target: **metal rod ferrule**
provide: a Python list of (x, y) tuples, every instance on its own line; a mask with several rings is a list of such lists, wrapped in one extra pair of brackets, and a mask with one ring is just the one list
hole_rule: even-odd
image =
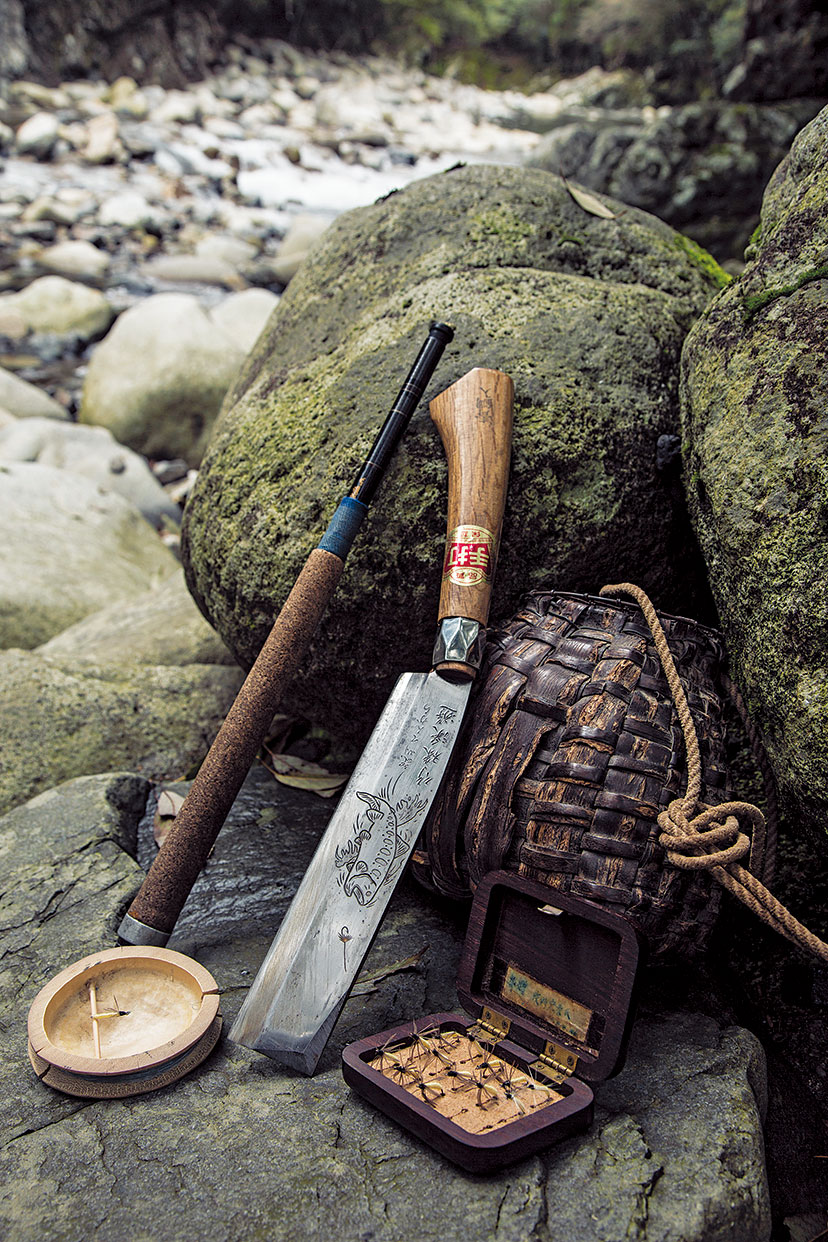
[(150, 946), (165, 947), (169, 938), (169, 933), (162, 932), (139, 921), (128, 914), (125, 914), (119, 927), (118, 934), (119, 939), (129, 944), (137, 946)]

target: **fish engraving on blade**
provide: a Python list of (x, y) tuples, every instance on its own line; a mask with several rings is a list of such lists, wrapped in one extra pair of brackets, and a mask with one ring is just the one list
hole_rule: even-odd
[(393, 803), (395, 780), (376, 794), (359, 790), (355, 795), (367, 808), (359, 813), (353, 825), (354, 837), (341, 849), (336, 851), (335, 862), (340, 871), (339, 882), (347, 896), (352, 896), (362, 907), (371, 905), (385, 885), (393, 882), (406, 860), (410, 851), (411, 835), (404, 832), (404, 828), (427, 806), (427, 800), (416, 795), (409, 795)]

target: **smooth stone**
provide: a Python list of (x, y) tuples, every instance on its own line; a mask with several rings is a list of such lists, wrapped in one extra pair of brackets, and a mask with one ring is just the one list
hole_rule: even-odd
[(0, 305), (0, 335), (12, 341), (21, 341), (28, 333), (28, 328), (25, 318), (17, 312), (9, 310), (4, 310)]
[(58, 194), (40, 196), (27, 206), (22, 215), (23, 220), (35, 222), (46, 221), (65, 226), (70, 226), (76, 224), (94, 200), (82, 190), (75, 195), (71, 194), (67, 196)]
[(30, 155), (39, 160), (49, 160), (59, 136), (59, 122), (52, 113), (38, 112), (26, 120), (17, 130), (15, 136), (15, 148), (20, 155)]
[(175, 124), (185, 124), (197, 122), (200, 114), (200, 108), (199, 101), (196, 95), (188, 91), (176, 90), (169, 90), (165, 94), (161, 102), (151, 107), (150, 118), (153, 124), (164, 126)]
[(0, 565), (0, 647), (34, 648), (81, 618), (115, 600), (132, 598), (177, 568), (176, 561), (135, 507), (113, 492), (104, 491), (84, 477), (37, 463), (8, 462), (0, 465), (0, 541), (5, 550)]
[[(36, 386), (23, 380), (10, 371), (0, 368), (0, 405), (18, 418), (43, 418), (61, 420), (69, 420), (69, 413), (65, 408)], [(4, 312), (0, 300), (0, 332), (2, 329)]]
[(242, 679), (239, 668), (223, 665), (156, 666), (147, 664), (111, 665), (94, 656), (84, 659), (69, 655), (48, 657), (30, 651), (15, 649), (0, 652), (0, 708), (4, 723), (4, 763), (0, 778), (0, 810), (4, 811), (68, 778), (122, 767), (156, 780), (181, 777), (204, 757), (236, 695)]
[(195, 247), (195, 253), (198, 257), (218, 260), (238, 269), (253, 260), (258, 253), (258, 248), (241, 238), (230, 235), (208, 234), (199, 239)]
[(155, 223), (162, 217), (163, 213), (153, 206), (139, 192), (128, 190), (107, 197), (101, 204), (97, 214), (99, 223), (105, 227), (116, 225), (128, 229), (134, 229), (146, 227)]
[(64, 89), (48, 86), (40, 82), (27, 79), (20, 79), (8, 85), (8, 97), (16, 103), (46, 112), (56, 112), (69, 106), (71, 102), (69, 95)]
[(246, 353), (251, 350), (272, 313), (279, 301), (279, 297), (268, 290), (256, 288), (251, 288), (231, 295), (209, 311), (209, 317), (225, 334), (236, 342)]
[(89, 119), (86, 128), (86, 142), (81, 153), (82, 159), (89, 164), (100, 164), (111, 163), (117, 158), (120, 149), (118, 120), (114, 113), (108, 111)]
[(91, 357), (84, 386), (79, 421), (108, 427), (118, 441), (153, 459), (182, 457), (192, 465), (198, 465), (220, 405), (244, 358), (244, 351), (212, 322), (194, 297), (187, 294), (169, 293), (151, 296), (123, 313)]
[(144, 120), (150, 111), (146, 95), (138, 86), (134, 79), (125, 76), (118, 79), (112, 84), (107, 93), (107, 101), (112, 108), (119, 116), (123, 116), (133, 120)]
[(245, 282), (234, 266), (217, 256), (190, 254), (163, 255), (146, 263), (142, 270), (144, 275), (152, 280), (174, 283), (197, 283), (217, 285), (225, 288), (236, 289), (242, 288)]
[(107, 252), (89, 242), (82, 240), (66, 240), (46, 249), (38, 255), (38, 264), (50, 270), (68, 277), (87, 277), (94, 280), (99, 280), (105, 275), (111, 264), (111, 257)]
[(178, 525), (182, 511), (168, 497), (164, 489), (155, 478), (144, 458), (116, 441), (108, 429), (43, 418), (26, 418), (0, 432), (0, 461), (35, 462), (85, 477), (103, 490), (115, 492), (133, 504), (152, 525), (159, 529), (166, 521)]
[(186, 588), (183, 572), (180, 567), (169, 577), (154, 584), (142, 594), (125, 601), (119, 601), (87, 616), (56, 635), (37, 649), (43, 656), (91, 658), (113, 667), (137, 664), (182, 666), (193, 664), (234, 664), (233, 658), (224, 644), (200, 612)]
[(300, 213), (291, 222), (286, 233), (278, 247), (270, 265), (277, 280), (286, 285), (291, 281), (301, 265), (326, 232), (330, 224), (329, 218), (308, 213)]
[(39, 333), (53, 333), (59, 336), (75, 336), (88, 341), (103, 336), (117, 314), (104, 294), (81, 283), (55, 275), (38, 278), (20, 292), (0, 297), (0, 310), (12, 310), (22, 315), (31, 331)]

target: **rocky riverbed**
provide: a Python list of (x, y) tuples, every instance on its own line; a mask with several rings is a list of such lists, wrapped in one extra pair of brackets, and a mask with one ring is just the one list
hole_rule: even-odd
[[(191, 1079), (138, 1101), (80, 1102), (43, 1088), (26, 1063), (24, 1015), (40, 984), (71, 961), (108, 944), (154, 850), (152, 822), (160, 785), (178, 788), (202, 758), (242, 679), (240, 668), (186, 591), (179, 561), (179, 523), (221, 405), (307, 255), (319, 252), (333, 220), (457, 164), (502, 166), (508, 173), (469, 179), (500, 188), (474, 238), (482, 255), (522, 255), (542, 207), (536, 199), (550, 168), (659, 215), (707, 244), (732, 273), (741, 271), (741, 247), (757, 226), (763, 184), (820, 101), (654, 108), (635, 75), (593, 72), (534, 95), (481, 91), (371, 58), (318, 57), (266, 40), (258, 50), (230, 47), (220, 71), (182, 91), (133, 82), (6, 83), (0, 105), (0, 537), (0, 710), (5, 724), (0, 784), (0, 849), (12, 881), (2, 905), (4, 1046), (0, 1075), (14, 1114), (3, 1154), (5, 1233), (16, 1242), (160, 1236), (151, 1221), (164, 1215), (165, 1238), (363, 1237), (605, 1239), (766, 1240), (772, 1227), (762, 1129), (767, 1104), (764, 1050), (725, 1007), (712, 1016), (670, 973), (645, 977), (643, 1006), (624, 1073), (598, 1089), (594, 1130), (490, 1180), (461, 1175), (349, 1094), (336, 1058), (345, 1041), (428, 1011), (455, 1007), (454, 981), (466, 910), (443, 905), (405, 882), (368, 960), (374, 978), (349, 1004), (317, 1077), (307, 1082), (226, 1041)], [(299, 791), (259, 771), (251, 777), (172, 941), (214, 971), (231, 1019), (301, 876), (332, 806), (310, 792), (326, 740), (277, 721), (299, 764)], [(580, 314), (623, 343), (629, 293), (642, 339), (662, 367), (645, 402), (677, 434), (678, 340), (728, 273), (689, 242), (661, 257), (673, 231), (619, 205), (626, 268), (595, 230), (601, 202), (581, 197), (582, 229), (571, 229), (550, 266), (606, 305)], [(818, 1122), (792, 1126), (771, 1087), (771, 1175), (795, 1238), (816, 1231)], [(546, 390), (523, 375), (525, 418)], [(556, 182), (555, 218), (577, 208)], [(590, 380), (601, 406), (606, 375), (597, 365)], [(357, 221), (350, 261), (364, 262)], [(816, 297), (817, 258), (803, 278)], [(533, 167), (518, 194), (517, 169)]]

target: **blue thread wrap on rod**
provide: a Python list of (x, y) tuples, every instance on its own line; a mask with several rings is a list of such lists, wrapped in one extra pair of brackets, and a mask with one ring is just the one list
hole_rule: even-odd
[(341, 500), (317, 548), (333, 553), (344, 561), (360, 528), (363, 520), (368, 511), (368, 505), (349, 496)]

